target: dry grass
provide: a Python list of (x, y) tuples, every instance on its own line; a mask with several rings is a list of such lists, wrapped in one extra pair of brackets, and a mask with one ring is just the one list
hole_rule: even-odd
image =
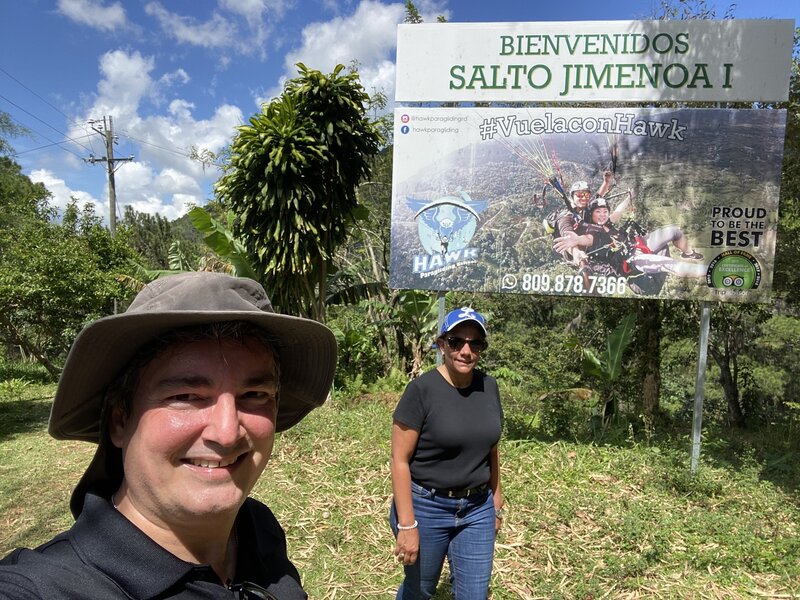
[[(612, 598), (800, 598), (800, 542), (798, 497), (791, 492), (765, 483), (751, 472), (707, 468), (695, 479), (688, 478), (680, 462), (686, 457), (646, 446), (608, 447), (558, 442), (506, 441), (502, 444), (504, 485), (509, 511), (498, 541), (491, 599)], [(392, 559), (393, 540), (387, 522), (391, 489), (388, 460), (391, 407), (381, 403), (364, 403), (346, 408), (324, 407), (284, 436), (258, 492), (271, 505), (287, 528), (291, 554), (304, 576), (305, 584), (312, 598), (391, 598), (401, 580), (401, 569)], [(450, 598), (446, 590), (439, 591), (437, 599)]]
[[(796, 488), (767, 481), (761, 464), (753, 460), (730, 467), (705, 465), (698, 476), (690, 479), (685, 472), (687, 444), (643, 446), (633, 441), (612, 446), (530, 440), (504, 440), (501, 446), (504, 486), (509, 512), (498, 540), (491, 600), (573, 598), (662, 598), (711, 599), (800, 598), (800, 506)], [(310, 597), (316, 599), (392, 598), (403, 574), (392, 556), (393, 541), (387, 522), (390, 498), (389, 453), (391, 402), (361, 402), (350, 406), (334, 403), (320, 409), (278, 439), (273, 459), (253, 494), (270, 505), (287, 531), (290, 555), (299, 568)], [(94, 449), (89, 444), (56, 442), (45, 435), (46, 399), (0, 404), (4, 422), (0, 432), (0, 555), (18, 545), (36, 545), (69, 525), (68, 497)], [(439, 590), (437, 600), (450, 598), (446, 590)]]

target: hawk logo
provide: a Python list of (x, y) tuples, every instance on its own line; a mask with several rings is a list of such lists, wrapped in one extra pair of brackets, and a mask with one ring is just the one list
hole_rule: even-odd
[(432, 201), (421, 200), (409, 198), (406, 203), (415, 213), (414, 217), (418, 222), (418, 231), (421, 243), (426, 252), (430, 254), (445, 254), (450, 251), (456, 251), (466, 247), (476, 231), (480, 213), (484, 211), (488, 205), (488, 201), (473, 201), (466, 192), (461, 191), (458, 196), (452, 195), (444, 196)]
[(440, 197), (432, 201), (409, 198), (406, 203), (413, 212), (418, 224), (418, 232), (421, 245), (428, 255), (414, 256), (414, 272), (424, 274), (467, 261), (472, 262), (477, 258), (477, 249), (467, 247), (476, 232), (481, 213), (488, 207), (488, 200), (473, 201), (466, 192), (461, 191), (458, 195), (449, 195)]

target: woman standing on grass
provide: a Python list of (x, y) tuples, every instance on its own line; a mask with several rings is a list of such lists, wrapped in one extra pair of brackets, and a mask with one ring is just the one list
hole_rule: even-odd
[(496, 379), (474, 369), (487, 344), (484, 317), (471, 308), (465, 307), (447, 313), (436, 343), (443, 356), (443, 364), (408, 384), (393, 414), (391, 469), (394, 499), (389, 520), (397, 540), (395, 554), (404, 566), (405, 578), (397, 593), (397, 600), (427, 599), (433, 597), (446, 555), (449, 559), (454, 597), (458, 600), (485, 600), (488, 596), (496, 533), (501, 523), (503, 500), (500, 485), (498, 443), (502, 426), (502, 411)]

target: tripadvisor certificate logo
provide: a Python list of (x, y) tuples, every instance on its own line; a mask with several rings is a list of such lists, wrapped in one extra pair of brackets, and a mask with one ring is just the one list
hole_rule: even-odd
[(746, 290), (758, 288), (761, 278), (761, 267), (755, 258), (750, 254), (742, 250), (727, 250), (715, 257), (709, 264), (706, 276), (707, 286), (719, 289), (729, 288), (735, 290)]

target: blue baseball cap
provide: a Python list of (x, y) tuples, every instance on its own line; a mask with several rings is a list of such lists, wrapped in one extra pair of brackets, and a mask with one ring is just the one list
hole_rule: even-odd
[(470, 307), (462, 307), (449, 312), (444, 318), (440, 332), (440, 337), (454, 328), (461, 323), (468, 322), (473, 322), (477, 324), (483, 332), (485, 337), (487, 334), (485, 323), (485, 317)]

